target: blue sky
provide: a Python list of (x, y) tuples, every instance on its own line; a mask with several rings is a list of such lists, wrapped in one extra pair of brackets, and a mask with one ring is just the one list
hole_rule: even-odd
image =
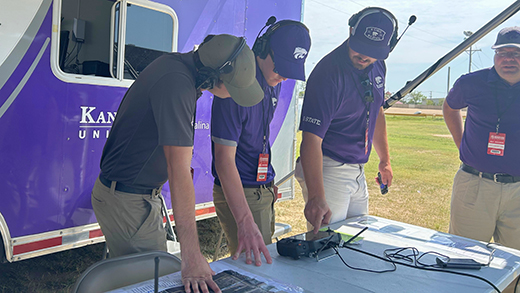
[[(304, 0), (304, 15), (303, 20), (310, 30), (312, 41), (312, 46), (306, 64), (307, 77), (317, 62), (325, 55), (343, 42), (348, 36), (348, 20), (351, 15), (368, 6), (379, 6), (391, 11), (399, 21), (399, 35), (403, 32), (412, 14), (417, 16), (417, 21), (411, 26), (387, 60), (387, 75), (386, 90), (393, 93), (401, 89), (407, 81), (412, 80), (423, 72), (439, 59), (458, 45), (464, 40), (464, 31), (470, 31), (475, 32), (501, 12), (515, 2), (510, 0), (388, 0)], [(416, 89), (428, 97), (439, 98), (445, 97), (448, 86), (448, 67), (450, 67), (450, 88), (456, 79), (469, 71), (469, 53), (462, 53)], [(493, 52), (490, 48), (495, 41), (498, 31), (502, 28), (512, 26), (520, 26), (520, 14), (517, 13), (475, 44), (472, 49), (481, 49), (472, 55), (472, 71), (493, 66)]]

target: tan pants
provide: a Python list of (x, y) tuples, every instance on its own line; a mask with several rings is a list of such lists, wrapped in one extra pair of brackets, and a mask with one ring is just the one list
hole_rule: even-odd
[[(272, 243), (272, 236), (274, 232), (275, 222), (274, 201), (275, 203), (275, 195), (271, 186), (270, 188), (244, 188), (244, 191), (247, 202), (256, 223), (263, 237), (264, 242), (266, 245)], [(213, 192), (214, 205), (222, 228), (225, 234), (228, 244), (229, 251), (233, 255), (236, 251), (238, 247), (237, 229), (237, 225), (232, 213), (226, 200), (221, 186), (214, 185)]]
[(486, 242), (489, 242), (493, 236), (494, 241), (511, 248), (520, 249), (520, 182), (514, 183), (495, 183), (494, 181), (471, 174), (459, 169), (454, 179), (451, 203), (451, 209), (449, 233)]
[(155, 250), (166, 251), (166, 233), (163, 224), (163, 216), (161, 212), (161, 200), (156, 196), (152, 197), (152, 194), (137, 194), (120, 192), (107, 187), (100, 182), (98, 177), (94, 186), (91, 197), (92, 205), (98, 221), (107, 243), (111, 257), (146, 251)]

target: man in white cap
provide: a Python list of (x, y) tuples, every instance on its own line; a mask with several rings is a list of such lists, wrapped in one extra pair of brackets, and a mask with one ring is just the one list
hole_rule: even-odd
[(109, 137), (105, 145), (100, 163), (101, 171), (92, 192), (92, 204), (101, 229), (106, 239), (111, 257), (151, 250), (166, 250), (166, 234), (163, 224), (160, 194), (162, 185), (168, 180), (176, 225), (181, 247), (182, 269), (182, 279), (186, 292), (209, 292), (208, 287), (217, 292), (221, 292), (212, 278), (213, 272), (200, 251), (195, 220), (195, 195), (190, 169), (194, 134), (193, 121), (196, 103), (204, 90), (221, 97), (232, 97), (239, 105), (252, 106), (263, 100), (263, 92), (255, 78), (255, 65), (254, 54), (246, 44), (244, 39), (229, 35), (209, 35), (197, 50), (186, 53), (169, 53), (158, 58), (143, 71), (129, 89), (120, 105)]
[[(461, 166), (454, 178), (451, 203), (450, 233), (482, 241), (489, 242), (493, 236), (494, 241), (513, 248), (520, 249), (520, 78), (520, 27), (511, 27), (500, 30), (496, 42), (492, 47), (495, 51), (493, 67), (461, 76), (450, 91), (443, 105), (443, 116), (460, 154)], [(467, 115), (464, 126), (460, 109), (467, 107)]]
[(393, 175), (390, 163), (385, 120), (383, 109), (386, 68), (384, 61), (397, 42), (397, 20), (389, 11), (376, 7), (368, 7), (354, 15), (349, 19), (350, 37), (344, 43), (327, 55), (316, 65), (307, 82), (301, 117), (300, 128), (303, 132), (300, 152), (301, 156), (296, 168), (295, 176), (299, 181), (306, 204), (304, 212), (307, 220), (316, 234), (321, 226), (368, 213), (368, 193), (364, 170), (364, 165), (368, 160), (373, 143), (380, 159), (379, 170), (383, 184), (390, 186)]

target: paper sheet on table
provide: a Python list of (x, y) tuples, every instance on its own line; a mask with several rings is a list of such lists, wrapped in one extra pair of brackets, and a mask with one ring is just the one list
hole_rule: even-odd
[[(227, 270), (232, 270), (238, 272), (238, 273), (254, 279), (266, 284), (270, 288), (269, 292), (303, 293), (303, 289), (295, 285), (286, 284), (275, 280), (265, 278), (249, 272), (240, 269), (236, 267), (223, 262), (214, 262), (210, 264), (211, 268), (217, 273)], [(150, 280), (111, 291), (109, 293), (149, 293), (154, 292), (154, 280)], [(181, 277), (181, 271), (173, 274), (167, 275), (159, 278), (159, 286), (158, 291), (160, 292), (175, 287), (182, 286)]]

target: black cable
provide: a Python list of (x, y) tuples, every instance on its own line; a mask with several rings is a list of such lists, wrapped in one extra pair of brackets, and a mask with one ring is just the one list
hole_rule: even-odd
[(352, 269), (355, 270), (370, 272), (375, 273), (383, 273), (396, 271), (397, 267), (396, 267), (395, 263), (386, 259), (380, 258), (381, 259), (392, 264), (393, 268), (391, 269), (383, 270), (379, 271), (361, 268), (355, 267), (352, 266), (347, 263), (346, 262), (342, 257), (337, 248), (338, 247), (332, 247), (335, 251), (337, 255), (338, 255), (340, 259), (347, 267)]
[(490, 253), (489, 259), (488, 260), (488, 264), (487, 262), (486, 266), (489, 266), (494, 258), (494, 254), (496, 250), (496, 248), (492, 248), (489, 246), (493, 245), (500, 246), (502, 245), (498, 243), (487, 243), (486, 246), (486, 248), (488, 248), (492, 249)]
[(77, 48), (76, 57), (75, 55), (76, 63), (77, 64), (79, 64), (79, 59), (78, 59), (80, 51), (81, 51), (83, 43), (79, 43), (78, 47)]
[(513, 293), (516, 293), (517, 291), (518, 286), (520, 281), (520, 275), (518, 278), (517, 276), (517, 279), (516, 283), (514, 287)]
[[(406, 260), (411, 263), (419, 265), (423, 267), (436, 267), (436, 264), (427, 264), (421, 262), (421, 258), (427, 255), (434, 254), (446, 259), (449, 259), (449, 257), (439, 253), (433, 251), (429, 251), (421, 254), (417, 248), (413, 247), (405, 247), (403, 248), (388, 249), (384, 251), (384, 256), (391, 260), (396, 259), (402, 259)], [(406, 255), (399, 254), (402, 252), (408, 250), (409, 248), (413, 253)], [(389, 251), (397, 251), (394, 253), (388, 254)]]
[[(417, 266), (417, 264), (413, 264), (404, 263), (392, 260), (389, 260), (374, 254), (361, 250), (355, 248), (350, 246), (343, 246), (346, 248), (368, 255), (385, 261), (393, 263), (394, 265), (397, 264), (405, 266), (422, 270), (430, 271), (441, 272), (459, 275), (475, 278), (485, 282), (491, 286), (495, 290), (499, 293), (501, 292), (493, 283), (482, 277), (466, 273), (461, 272), (442, 269), (438, 269), (433, 267), (425, 267)], [(398, 250), (402, 251), (408, 249), (413, 249), (417, 250), (416, 248), (412, 248), (406, 247), (408, 248), (389, 249), (392, 250)], [(389, 250), (385, 250), (385, 252), (387, 251)]]
[(72, 55), (75, 49), (76, 49), (77, 43), (75, 43), (74, 46), (70, 52), (71, 53), (66, 53), (66, 55), (65, 60), (63, 64), (65, 68), (71, 60), (68, 59), (72, 56)]

